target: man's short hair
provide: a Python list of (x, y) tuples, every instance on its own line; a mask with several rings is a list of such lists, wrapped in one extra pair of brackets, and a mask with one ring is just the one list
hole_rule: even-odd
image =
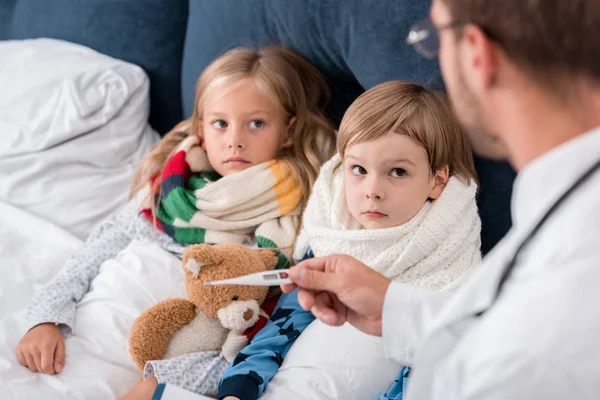
[(532, 76), (541, 80), (565, 83), (564, 79), (570, 77), (582, 77), (600, 83), (600, 0), (441, 0), (449, 9), (453, 22), (471, 23), (480, 27), (493, 40), (499, 44), (514, 63)]

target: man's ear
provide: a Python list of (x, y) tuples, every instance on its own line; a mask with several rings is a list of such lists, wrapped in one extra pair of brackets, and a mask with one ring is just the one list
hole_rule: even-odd
[(445, 166), (441, 167), (436, 170), (432, 179), (432, 188), (429, 194), (429, 199), (435, 200), (440, 197), (449, 179), (449, 168), (446, 164)]
[(293, 136), (295, 128), (295, 124), (297, 119), (294, 115), (290, 120), (286, 129), (287, 135), (286, 139), (282, 145), (281, 147), (282, 149), (286, 149), (290, 148), (293, 144), (294, 137)]
[(463, 53), (466, 66), (464, 70), (470, 72), (464, 76), (468, 79), (465, 83), (466, 88), (472, 91), (476, 90), (477, 92), (488, 89), (495, 83), (498, 77), (498, 70), (501, 56), (501, 52), (496, 43), (492, 41), (480, 27), (469, 24), (463, 28), (462, 39), (464, 44)]

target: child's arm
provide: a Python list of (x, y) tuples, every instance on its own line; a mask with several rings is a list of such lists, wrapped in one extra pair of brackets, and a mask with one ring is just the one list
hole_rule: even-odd
[(232, 396), (244, 400), (255, 400), (264, 392), (268, 383), (276, 373), (293, 343), (305, 328), (314, 320), (314, 316), (308, 311), (303, 310), (297, 302), (297, 291), (287, 294), (283, 294), (274, 312), (264, 328), (260, 330), (249, 345), (242, 350), (225, 372), (220, 385), (218, 398), (222, 399), (228, 396)]
[(135, 205), (131, 202), (123, 208), (96, 227), (84, 244), (65, 264), (55, 277), (35, 294), (27, 310), (27, 316), (28, 330), (40, 324), (48, 322), (60, 324), (63, 335), (71, 334), (74, 318), (76, 305), (89, 289), (92, 279), (97, 275), (99, 268), (104, 261), (113, 258), (130, 243), (134, 235), (136, 221), (138, 217)]

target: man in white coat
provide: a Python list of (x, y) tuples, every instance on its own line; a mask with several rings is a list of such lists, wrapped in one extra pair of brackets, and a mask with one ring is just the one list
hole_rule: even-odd
[[(415, 26), (408, 39), (424, 55), (438, 54), (447, 89), (457, 114), (476, 151), (484, 156), (508, 160), (518, 172), (512, 199), (513, 227), (473, 274), (455, 293), (430, 292), (387, 280), (368, 267), (345, 255), (309, 260), (292, 269), (291, 277), (300, 288), (299, 303), (324, 322), (335, 326), (348, 322), (367, 333), (383, 336), (390, 357), (412, 368), (406, 397), (410, 400), (600, 399), (600, 0), (433, 0), (430, 20)], [(284, 291), (294, 290), (294, 284), (283, 287)]]

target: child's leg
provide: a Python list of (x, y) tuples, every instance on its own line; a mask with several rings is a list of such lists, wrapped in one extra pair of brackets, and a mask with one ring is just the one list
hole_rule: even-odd
[(119, 400), (151, 400), (155, 390), (158, 384), (156, 378), (152, 377), (152, 378), (144, 380), (140, 382), (130, 391), (124, 396)]
[(154, 361), (150, 361), (145, 365), (144, 376), (145, 379), (155, 378), (158, 383), (170, 384), (205, 396), (213, 397), (217, 394), (219, 382), (228, 364), (221, 353), (217, 351), (208, 351), (186, 354), (165, 360)]
[(301, 308), (297, 300), (297, 291), (282, 295), (276, 308), (267, 324), (256, 335), (248, 346), (241, 351), (233, 362), (228, 368), (223, 376), (219, 389), (219, 398), (231, 397), (235, 398), (254, 399), (260, 397), (270, 381), (277, 372), (290, 348), (301, 333), (314, 319), (313, 314)]
[(393, 384), (388, 392), (380, 396), (377, 400), (402, 400), (406, 387), (407, 379), (409, 375), (409, 367), (404, 367), (401, 371), (398, 377)]

